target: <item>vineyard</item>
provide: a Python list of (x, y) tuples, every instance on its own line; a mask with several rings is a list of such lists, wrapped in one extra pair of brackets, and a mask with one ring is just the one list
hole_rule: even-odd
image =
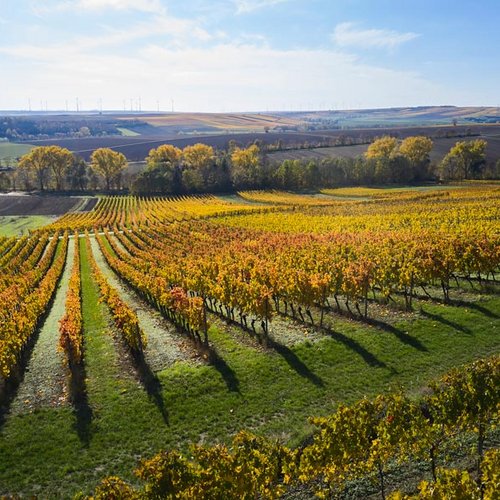
[[(500, 283), (500, 186), (479, 182), (455, 188), (381, 190), (362, 188), (326, 190), (315, 195), (276, 191), (243, 191), (232, 197), (211, 196), (157, 197), (110, 196), (101, 198), (91, 211), (67, 213), (49, 225), (20, 238), (0, 237), (0, 494), (64, 497), (95, 492), (95, 497), (206, 498), (272, 498), (299, 495), (405, 498), (410, 494), (432, 499), (432, 491), (467, 491), (465, 498), (491, 498), (498, 489), (498, 418)], [(463, 371), (452, 368), (471, 362)]]

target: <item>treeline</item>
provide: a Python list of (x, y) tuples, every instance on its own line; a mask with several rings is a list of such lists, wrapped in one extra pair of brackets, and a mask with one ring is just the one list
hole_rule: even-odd
[[(285, 142), (282, 138), (272, 142), (263, 142), (259, 140), (254, 141), (262, 151), (268, 153), (280, 151), (303, 150), (319, 148), (359, 145), (370, 144), (381, 136), (379, 132), (371, 130), (347, 131), (339, 131), (339, 134), (330, 136), (320, 136), (316, 139), (302, 140), (293, 141), (288, 138)], [(480, 134), (471, 128), (457, 127), (451, 129), (439, 128), (433, 131), (432, 136), (426, 134), (426, 137), (435, 138), (469, 138)], [(400, 130), (390, 130), (385, 134), (403, 140)], [(324, 130), (330, 130), (338, 128), (338, 126), (329, 126)], [(313, 130), (318, 130), (314, 126), (311, 128), (306, 127), (304, 131)], [(324, 129), (320, 126), (320, 130)]]
[(432, 139), (422, 136), (409, 137), (402, 140), (386, 136), (372, 142), (364, 155), (356, 158), (343, 158), (335, 157), (275, 162), (255, 144), (243, 149), (232, 143), (228, 150), (217, 150), (205, 144), (189, 145), (182, 150), (172, 145), (163, 145), (151, 150), (146, 159), (146, 169), (134, 175), (126, 170), (127, 161), (124, 155), (107, 148), (97, 149), (92, 155), (89, 164), (66, 149), (55, 146), (37, 147), (21, 158), (14, 172), (0, 173), (0, 189), (79, 191), (104, 189), (108, 191), (125, 189), (135, 194), (182, 194), (228, 192), (239, 190), (276, 188), (290, 190), (313, 189), (344, 186), (416, 183), (437, 180), (498, 179), (500, 175), (500, 159), (495, 164), (486, 162), (486, 140), (458, 141), (438, 165), (431, 163), (430, 156), (433, 145)]
[[(279, 443), (244, 431), (235, 436), (231, 446), (218, 444), (212, 447), (193, 445), (187, 456), (175, 450), (161, 452), (152, 458), (141, 462), (134, 474), (143, 481), (141, 488), (135, 488), (114, 476), (102, 481), (91, 499), (120, 498), (232, 499), (279, 498), (290, 488), (312, 490), (321, 498), (331, 498), (342, 494), (350, 482), (369, 478), (376, 485), (383, 499), (432, 499), (443, 498), (498, 499), (500, 455), (499, 449), (487, 450), (487, 435), (498, 425), (500, 405), (500, 356), (495, 356), (452, 371), (431, 385), (425, 396), (416, 401), (400, 394), (390, 394), (362, 400), (350, 406), (342, 405), (331, 416), (309, 419), (316, 429), (310, 444), (298, 449), (291, 449)], [(389, 493), (387, 476), (390, 469), (398, 469), (405, 463), (416, 461), (427, 464), (427, 478), (418, 485), (419, 494), (414, 496), (398, 491)], [(473, 454), (475, 472), (446, 468), (448, 448), (466, 435), (475, 440)]]
[(384, 137), (373, 142), (364, 155), (356, 158), (336, 158), (297, 160), (286, 160), (282, 162), (273, 162), (254, 145), (244, 148), (232, 147), (227, 151), (215, 151), (209, 146), (198, 144), (181, 150), (167, 144), (151, 151), (146, 159), (147, 167), (131, 184), (131, 191), (139, 194), (155, 192), (173, 194), (204, 192), (220, 192), (233, 190), (278, 188), (291, 190), (356, 185), (399, 183), (415, 183), (425, 181), (487, 178), (491, 179), (500, 177), (500, 160), (494, 165), (486, 164), (486, 142), (482, 140), (460, 141), (454, 146), (439, 165), (432, 165), (429, 156), (433, 146), (432, 140), (421, 135), (400, 140), (390, 137)]
[(341, 135), (328, 137), (326, 136), (320, 136), (316, 139), (311, 138), (307, 140), (302, 139), (298, 139), (294, 141), (288, 138), (286, 141), (281, 138), (273, 142), (264, 142), (258, 139), (255, 140), (254, 144), (258, 146), (263, 153), (269, 153), (281, 151), (306, 150), (311, 149), (333, 147), (369, 144), (374, 138), (363, 134), (359, 135), (353, 135), (339, 134)]
[[(34, 118), (9, 116), (11, 117), (0, 117), (0, 137), (4, 137), (10, 140), (23, 140), (42, 139), (56, 137), (76, 137), (97, 136), (113, 134), (116, 135), (120, 133), (117, 127), (116, 119), (91, 119), (72, 117), (67, 119), (50, 117), (45, 119), (40, 117)], [(120, 126), (126, 126), (125, 122)]]

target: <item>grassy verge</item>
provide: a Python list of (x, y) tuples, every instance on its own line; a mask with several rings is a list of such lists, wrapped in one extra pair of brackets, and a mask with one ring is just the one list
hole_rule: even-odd
[(132, 130), (126, 128), (118, 127), (117, 130), (123, 135), (121, 136), (132, 137), (139, 136), (140, 134)]
[(243, 331), (218, 321), (211, 327), (210, 338), (220, 358), (213, 366), (194, 366), (181, 362), (157, 374), (161, 384), (160, 397), (150, 398), (135, 377), (130, 363), (110, 334), (108, 314), (98, 300), (98, 292), (92, 280), (82, 240), (82, 268), (83, 308), (86, 343), (86, 369), (88, 410), (76, 414), (71, 408), (41, 410), (29, 415), (11, 416), (0, 432), (0, 493), (37, 494), (45, 498), (70, 497), (79, 490), (88, 491), (105, 475), (116, 474), (133, 481), (132, 471), (141, 456), (150, 456), (161, 448), (176, 447), (186, 450), (189, 442), (206, 442), (227, 441), (236, 430), (245, 428), (270, 436), (280, 437), (290, 445), (298, 445), (311, 430), (306, 417), (331, 413), (339, 402), (351, 402), (363, 397), (400, 387), (415, 394), (430, 380), (454, 366), (499, 351), (498, 319), (500, 315), (500, 296), (484, 296), (482, 301), (462, 307), (423, 302), (424, 317), (395, 324), (399, 334), (339, 318), (332, 324), (332, 331), (321, 340), (312, 342), (306, 341), (294, 347), (279, 345), (265, 349), (252, 340), (242, 341)]
[(36, 229), (51, 223), (56, 219), (49, 216), (36, 215), (34, 216), (0, 216), (0, 236), (17, 236), (27, 234), (29, 230)]
[(0, 159), (5, 159), (9, 158), (11, 160), (15, 159), (27, 153), (33, 149), (34, 145), (23, 143), (14, 143), (7, 141), (0, 141)]

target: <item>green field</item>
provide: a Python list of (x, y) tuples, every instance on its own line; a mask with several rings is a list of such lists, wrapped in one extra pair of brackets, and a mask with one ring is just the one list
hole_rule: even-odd
[(130, 137), (139, 136), (140, 134), (132, 130), (125, 128), (118, 127), (117, 129), (123, 136)]
[(0, 159), (4, 163), (6, 159), (10, 159), (11, 162), (17, 158), (29, 152), (35, 145), (22, 143), (24, 144), (0, 141)]
[(0, 216), (0, 236), (17, 236), (27, 234), (29, 230), (37, 229), (54, 221), (55, 217), (39, 215), (33, 215), (29, 216)]

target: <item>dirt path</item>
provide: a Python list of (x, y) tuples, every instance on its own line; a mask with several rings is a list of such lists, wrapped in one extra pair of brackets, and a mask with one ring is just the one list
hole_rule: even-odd
[(113, 287), (117, 289), (120, 296), (137, 314), (140, 326), (146, 334), (148, 343), (145, 353), (146, 360), (153, 371), (158, 371), (164, 369), (178, 361), (193, 360), (198, 356), (187, 340), (181, 337), (174, 327), (162, 318), (161, 314), (150, 307), (138, 298), (136, 294), (122, 282), (107, 264), (96, 240), (92, 236), (91, 244), (95, 259), (99, 267)]
[(55, 298), (50, 311), (41, 328), (27, 367), (25, 371), (24, 379), (12, 404), (11, 409), (12, 413), (30, 412), (41, 407), (65, 405), (67, 401), (66, 377), (62, 355), (57, 349), (59, 337), (59, 320), (63, 317), (65, 310), (65, 301), (73, 262), (74, 250), (74, 238), (69, 243), (65, 267), (56, 292)]

